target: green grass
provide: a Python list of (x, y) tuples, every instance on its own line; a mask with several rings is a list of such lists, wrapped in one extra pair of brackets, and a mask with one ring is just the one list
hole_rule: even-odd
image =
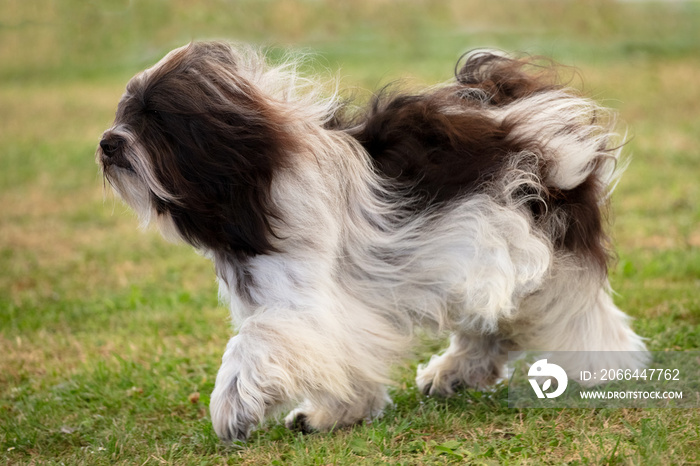
[(213, 266), (186, 247), (168, 244), (151, 232), (140, 232), (133, 216), (104, 189), (92, 156), (99, 137), (109, 123), (128, 77), (161, 57), (167, 50), (195, 38), (227, 38), (251, 41), (278, 49), (289, 46), (316, 54), (313, 72), (339, 74), (347, 87), (372, 88), (403, 76), (427, 83), (449, 79), (457, 56), (474, 47), (488, 46), (549, 56), (580, 68), (585, 92), (618, 110), (632, 138), (626, 149), (634, 159), (615, 194), (615, 240), (620, 256), (611, 276), (620, 306), (635, 318), (633, 325), (654, 351), (700, 348), (700, 117), (700, 7), (699, 3), (427, 0), (342, 2), (291, 0), (107, 2), (9, 0), (0, 7), (0, 462), (11, 464), (437, 464), (450, 463), (697, 464), (700, 460), (700, 414), (698, 410), (508, 409), (503, 385), (492, 393), (468, 392), (447, 401), (421, 397), (413, 381), (416, 365), (438, 349), (442, 342), (424, 341), (414, 356), (396, 369), (395, 405), (381, 420), (328, 434), (303, 435), (288, 431), (273, 419), (255, 433), (246, 446), (222, 446), (209, 425), (208, 402), (221, 355), (230, 334), (227, 311), (217, 305)]

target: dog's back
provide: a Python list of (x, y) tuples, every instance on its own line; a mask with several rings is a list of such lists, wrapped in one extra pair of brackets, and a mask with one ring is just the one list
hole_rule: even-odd
[(489, 53), (478, 53), (469, 57), (456, 74), (456, 82), (426, 93), (412, 94), (393, 94), (386, 90), (375, 97), (367, 114), (349, 130), (371, 156), (378, 171), (395, 186), (408, 190), (414, 209), (422, 210), (450, 205), (451, 201), (477, 193), (487, 193), (503, 202), (523, 205), (531, 214), (534, 222), (551, 240), (555, 247), (572, 253), (605, 274), (609, 255), (604, 228), (605, 208), (608, 187), (614, 180), (618, 148), (612, 141), (614, 119), (603, 109), (557, 82), (556, 67), (535, 65), (532, 60), (516, 60)]

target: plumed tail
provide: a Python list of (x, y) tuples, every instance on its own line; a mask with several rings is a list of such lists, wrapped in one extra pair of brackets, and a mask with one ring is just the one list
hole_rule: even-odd
[(616, 114), (560, 83), (557, 67), (549, 63), (544, 66), (534, 59), (517, 60), (491, 53), (477, 52), (469, 56), (456, 74), (456, 79), (466, 97), (475, 101), (507, 130), (507, 139), (514, 148), (521, 149), (511, 156), (500, 187), (513, 201), (529, 203), (536, 219), (551, 238), (555, 246), (584, 258), (605, 272), (611, 255), (605, 230), (608, 197), (628, 163), (620, 160), (622, 144), (615, 131)]

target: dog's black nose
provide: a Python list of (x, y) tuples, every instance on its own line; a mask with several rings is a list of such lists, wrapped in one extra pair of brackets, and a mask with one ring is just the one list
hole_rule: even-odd
[(104, 137), (100, 142), (100, 146), (105, 156), (112, 157), (118, 153), (120, 148), (122, 144), (122, 140), (118, 138), (110, 137)]

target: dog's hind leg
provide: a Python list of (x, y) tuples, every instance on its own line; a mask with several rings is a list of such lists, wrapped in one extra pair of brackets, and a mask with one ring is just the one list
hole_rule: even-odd
[(448, 349), (440, 355), (433, 356), (427, 365), (419, 367), (416, 380), (420, 391), (430, 395), (451, 395), (458, 386), (482, 388), (494, 383), (500, 376), (509, 350), (513, 348), (509, 336), (502, 331), (503, 324), (511, 321), (518, 315), (520, 302), (539, 288), (547, 275), (551, 261), (550, 244), (532, 226), (527, 216), (520, 211), (502, 207), (489, 198), (475, 197), (455, 209), (448, 218), (458, 234), (454, 237), (448, 234), (441, 237), (444, 255), (434, 255), (441, 264), (448, 264), (450, 272), (444, 274), (446, 287), (451, 293), (446, 300), (445, 312), (447, 327), (454, 331)]
[(560, 274), (546, 286), (546, 290), (523, 303), (523, 314), (528, 322), (520, 326), (522, 332), (515, 337), (523, 350), (542, 351), (553, 351), (559, 365), (566, 368), (570, 377), (577, 377), (581, 370), (594, 371), (604, 368), (611, 369), (637, 369), (645, 366), (648, 356), (644, 340), (634, 332), (630, 325), (630, 318), (615, 305), (606, 281), (589, 272), (574, 270)]

